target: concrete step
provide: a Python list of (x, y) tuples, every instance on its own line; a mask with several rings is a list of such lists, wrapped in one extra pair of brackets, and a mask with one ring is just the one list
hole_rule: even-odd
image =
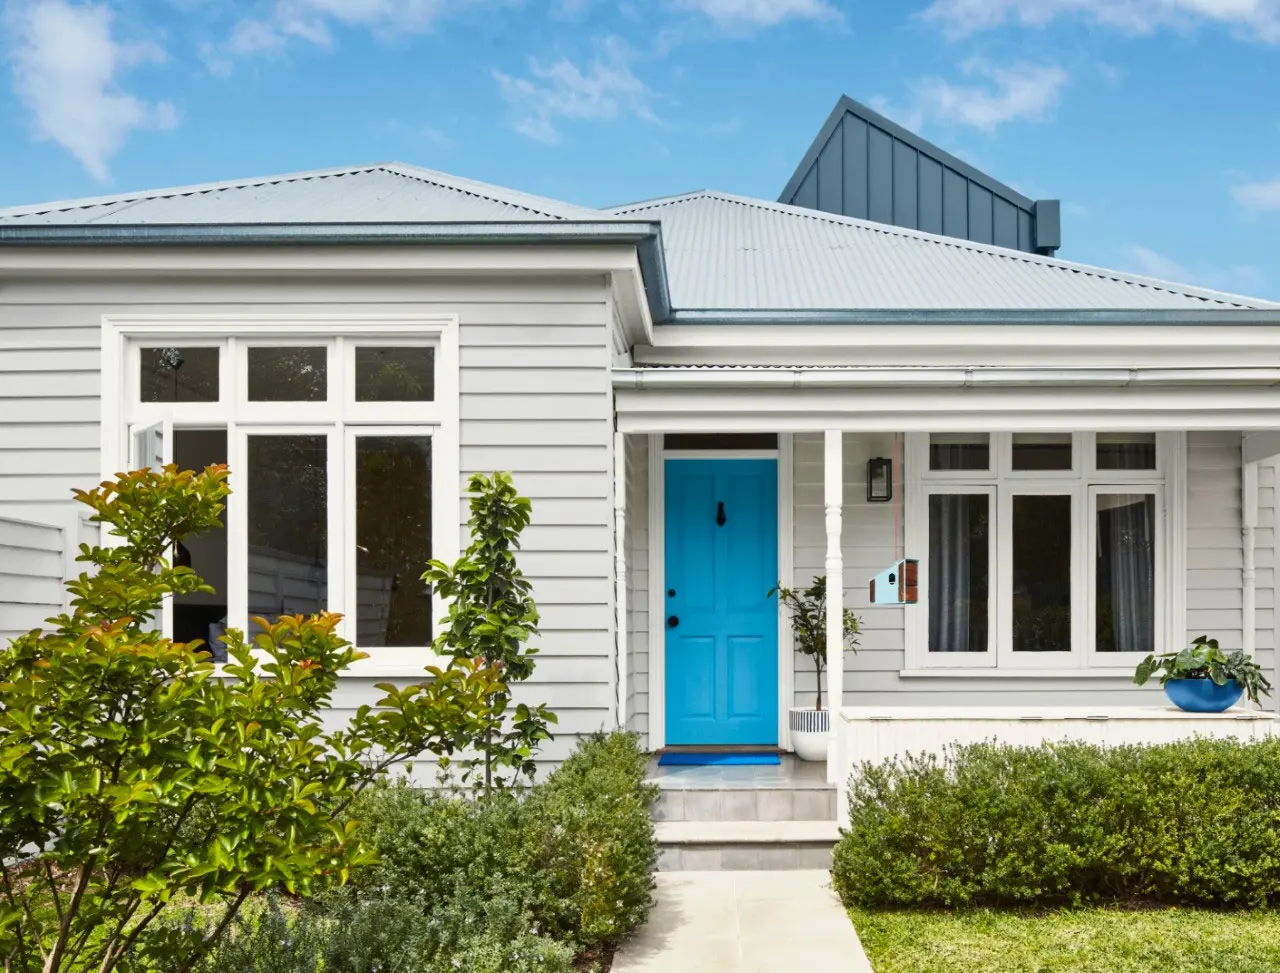
[(835, 821), (837, 797), (833, 786), (797, 788), (760, 787), (711, 787), (664, 787), (652, 813), (656, 822), (712, 822)]
[(665, 821), (656, 823), (655, 829), (660, 851), (658, 867), (660, 871), (772, 870), (785, 869), (830, 868), (832, 849), (839, 838), (839, 827), (836, 821)]

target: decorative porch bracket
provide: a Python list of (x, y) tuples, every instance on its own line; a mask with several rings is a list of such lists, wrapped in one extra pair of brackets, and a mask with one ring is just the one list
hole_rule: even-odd
[(826, 541), (826, 647), (828, 682), (828, 706), (831, 712), (831, 741), (828, 748), (827, 775), (829, 783), (837, 783), (840, 771), (838, 755), (839, 714), (843, 705), (844, 664), (843, 603), (842, 512), (843, 489), (842, 431), (826, 430), (824, 436), (824, 490)]

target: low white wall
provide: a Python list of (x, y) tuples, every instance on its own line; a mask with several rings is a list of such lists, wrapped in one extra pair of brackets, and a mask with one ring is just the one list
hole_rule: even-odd
[(881, 707), (847, 707), (840, 712), (834, 757), (837, 762), (838, 820), (845, 821), (849, 777), (858, 765), (910, 754), (928, 753), (941, 754), (947, 745), (988, 741), (1021, 746), (1068, 740), (1109, 746), (1164, 743), (1196, 736), (1257, 740), (1280, 734), (1280, 724), (1271, 712), (1233, 708), (1219, 714), (1188, 713), (1172, 707), (1101, 707), (961, 707), (939, 708)]

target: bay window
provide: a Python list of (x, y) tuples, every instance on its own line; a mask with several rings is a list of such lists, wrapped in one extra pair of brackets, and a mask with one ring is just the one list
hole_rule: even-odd
[(1023, 671), (1128, 668), (1146, 654), (1166, 648), (1166, 634), (1176, 631), (1170, 579), (1181, 570), (1175, 545), (1170, 544), (1168, 496), (1176, 496), (1183, 463), (1181, 434), (1129, 433), (983, 433), (907, 434), (907, 550), (920, 552), (920, 604), (906, 613), (908, 669), (985, 669)]
[(227, 462), (232, 472), (223, 529), (192, 539), (175, 551), (175, 559), (193, 568), (217, 591), (170, 598), (160, 619), (164, 632), (179, 640), (203, 639), (222, 657), (216, 638), (231, 626), (252, 632), (252, 619), (330, 610), (342, 614), (341, 634), (370, 655), (355, 671), (408, 674), (435, 660), (430, 648), (442, 610), (420, 577), (430, 558), (456, 559), (460, 541), (456, 323), (450, 317), (356, 322), (117, 321), (118, 400), (104, 422), (104, 460), (114, 470), (174, 462), (187, 469)]

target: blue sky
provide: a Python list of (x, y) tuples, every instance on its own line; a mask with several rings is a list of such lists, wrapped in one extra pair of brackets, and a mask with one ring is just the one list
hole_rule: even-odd
[(1030, 196), (1063, 199), (1063, 257), (1280, 300), (1280, 0), (251, 0), (0, 0), (0, 206), (375, 161), (404, 161), (589, 205), (604, 205), (706, 187), (775, 199), (841, 92), (868, 103)]

